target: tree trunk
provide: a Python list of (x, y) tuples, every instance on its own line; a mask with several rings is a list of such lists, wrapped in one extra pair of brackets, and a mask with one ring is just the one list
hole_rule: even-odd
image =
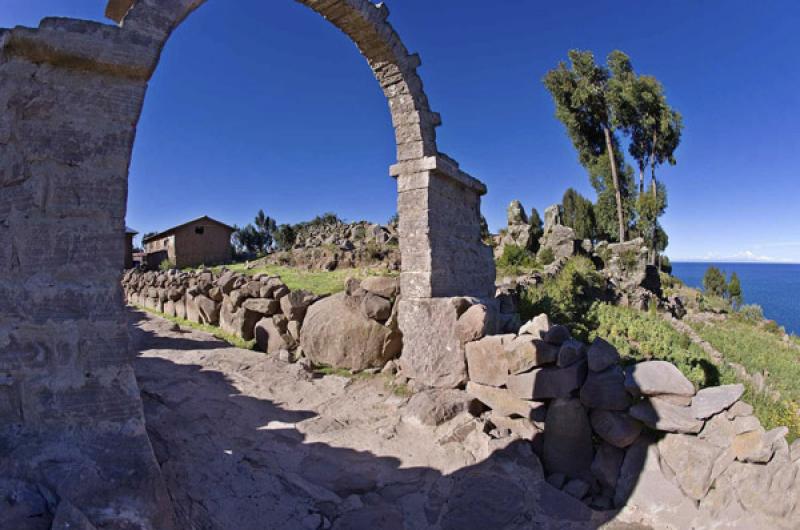
[(623, 210), (622, 198), (620, 189), (619, 180), (611, 138), (611, 134), (609, 128), (604, 126), (603, 129), (605, 137), (607, 150), (609, 157), (609, 161), (611, 169), (613, 182), (615, 190), (619, 227), (619, 242), (625, 242), (626, 238), (625, 224)]
[(640, 195), (644, 194), (644, 165), (640, 165), (639, 170), (640, 168), (639, 175), (639, 193)]
[(655, 170), (656, 164), (656, 155), (657, 131), (654, 130), (653, 137), (653, 142), (651, 158), (651, 183), (653, 198), (657, 200), (657, 191)]

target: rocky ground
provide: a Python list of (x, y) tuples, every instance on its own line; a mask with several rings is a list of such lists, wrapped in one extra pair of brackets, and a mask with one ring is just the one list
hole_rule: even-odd
[(643, 528), (615, 512), (595, 512), (545, 482), (541, 468), (527, 443), (492, 440), (477, 428), (476, 420), (465, 410), (437, 427), (421, 424), (405, 398), (392, 393), (381, 375), (351, 378), (310, 374), (299, 364), (288, 364), (261, 353), (233, 348), (205, 333), (178, 329), (172, 323), (140, 312), (131, 312), (130, 327), (137, 354), (135, 369), (143, 396), (148, 430), (178, 516), (180, 529), (351, 528), (440, 528), (444, 529), (491, 528)]

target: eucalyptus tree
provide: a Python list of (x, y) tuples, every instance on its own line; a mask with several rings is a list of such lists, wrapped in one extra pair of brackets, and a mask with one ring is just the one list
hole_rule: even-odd
[(596, 224), (593, 203), (588, 199), (572, 188), (568, 188), (562, 199), (562, 221), (564, 225), (574, 229), (578, 239), (596, 239)]
[(610, 73), (607, 68), (597, 65), (591, 51), (570, 50), (568, 54), (570, 65), (562, 61), (555, 69), (548, 71), (543, 80), (556, 105), (556, 116), (564, 124), (578, 154), (581, 164), (589, 170), (604, 153), (610, 170), (617, 216), (619, 241), (626, 241), (626, 223), (617, 160), (615, 130), (617, 126), (609, 100), (609, 88)]

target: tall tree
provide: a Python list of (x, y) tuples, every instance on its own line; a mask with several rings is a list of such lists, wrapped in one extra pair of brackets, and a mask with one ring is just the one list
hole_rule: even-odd
[(639, 169), (639, 193), (644, 194), (644, 172), (649, 166), (651, 170), (651, 193), (656, 198), (658, 191), (655, 170), (657, 166), (667, 162), (672, 165), (676, 163), (674, 153), (678, 146), (683, 128), (681, 115), (668, 106), (663, 86), (654, 76), (636, 75), (628, 55), (615, 49), (608, 57), (608, 67), (612, 74), (609, 84), (609, 101), (616, 124), (630, 139), (629, 152), (636, 161)]
[(255, 225), (262, 238), (262, 251), (267, 252), (272, 248), (274, 240), (274, 234), (277, 229), (277, 224), (275, 220), (264, 213), (263, 209), (260, 209), (255, 218)]
[(741, 306), (743, 302), (743, 295), (740, 281), (738, 276), (736, 272), (733, 272), (727, 287), (728, 293), (729, 298), (734, 307), (737, 308)]
[(529, 222), (530, 228), (529, 232), (530, 236), (530, 249), (533, 253), (538, 252), (540, 245), (539, 240), (543, 235), (543, 222), (541, 216), (536, 208), (532, 208), (529, 218)]
[(570, 50), (568, 54), (571, 65), (562, 62), (554, 69), (546, 73), (543, 82), (553, 98), (556, 105), (556, 116), (565, 126), (579, 155), (579, 160), (588, 169), (600, 155), (605, 154), (609, 165), (615, 198), (617, 214), (619, 241), (626, 241), (626, 223), (615, 149), (616, 141), (614, 130), (617, 125), (609, 102), (609, 84), (610, 74), (607, 68), (596, 65), (592, 52), (586, 51)]
[(703, 283), (704, 291), (708, 294), (721, 297), (725, 297), (727, 292), (727, 284), (725, 276), (720, 269), (714, 266), (709, 266), (706, 271), (703, 278)]
[(577, 237), (580, 239), (589, 239), (594, 240), (596, 236), (596, 224), (594, 211), (594, 207), (591, 201), (583, 196), (573, 188), (568, 188), (562, 199), (562, 221), (564, 225), (574, 229)]

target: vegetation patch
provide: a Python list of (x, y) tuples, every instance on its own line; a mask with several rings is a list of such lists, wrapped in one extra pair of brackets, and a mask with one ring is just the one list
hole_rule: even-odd
[(267, 274), (281, 277), (282, 281), (292, 290), (306, 290), (318, 295), (328, 295), (343, 291), (345, 280), (350, 277), (362, 279), (371, 276), (389, 276), (397, 274), (388, 273), (384, 270), (376, 271), (365, 269), (339, 269), (332, 271), (323, 271), (305, 270), (277, 265), (270, 265), (249, 269), (245, 263), (226, 266), (229, 270), (251, 275), (260, 274)]
[(518, 276), (524, 274), (533, 272), (540, 269), (535, 257), (533, 254), (521, 246), (517, 245), (505, 245), (503, 248), (503, 254), (496, 262), (497, 277), (510, 276)]

